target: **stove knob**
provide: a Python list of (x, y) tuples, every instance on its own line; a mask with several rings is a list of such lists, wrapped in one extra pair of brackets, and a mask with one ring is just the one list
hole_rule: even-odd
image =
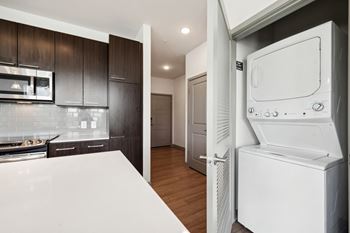
[(315, 103), (314, 105), (313, 103), (312, 109), (317, 112), (319, 112), (323, 110), (324, 108), (324, 104), (322, 103)]
[(273, 117), (278, 117), (279, 113), (276, 111), (275, 111), (272, 113)]
[(270, 112), (267, 112), (263, 115), (266, 117), (270, 117), (271, 116)]
[(251, 114), (255, 112), (253, 111), (255, 111), (253, 107), (249, 107), (251, 108), (248, 108), (248, 113), (250, 113)]
[(34, 141), (33, 143), (33, 140), (27, 140), (25, 144), (28, 145), (33, 145)]
[(37, 144), (38, 145), (43, 143), (43, 140), (39, 139), (37, 139), (35, 144)]

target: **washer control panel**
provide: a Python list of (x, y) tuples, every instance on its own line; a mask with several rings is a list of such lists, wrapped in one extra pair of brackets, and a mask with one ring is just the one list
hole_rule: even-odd
[(287, 103), (274, 104), (274, 106), (269, 105), (256, 102), (252, 104), (248, 103), (247, 110), (247, 117), (253, 119), (282, 119), (280, 120), (287, 119), (304, 119), (321, 118), (330, 117), (330, 103), (326, 100), (316, 100), (302, 105), (301, 106), (300, 102), (291, 103), (285, 104)]

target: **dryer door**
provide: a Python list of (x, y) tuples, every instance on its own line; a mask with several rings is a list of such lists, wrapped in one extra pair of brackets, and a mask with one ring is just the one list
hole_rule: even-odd
[(321, 40), (318, 36), (292, 45), (287, 46), (281, 49), (272, 51), (267, 51), (264, 55), (247, 62), (250, 69), (250, 81), (252, 96), (256, 101), (271, 101), (282, 100), (305, 97), (312, 95), (321, 87)]

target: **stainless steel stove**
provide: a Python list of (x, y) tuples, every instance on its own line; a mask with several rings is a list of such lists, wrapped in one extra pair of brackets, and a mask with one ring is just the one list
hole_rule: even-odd
[(9, 139), (0, 143), (0, 163), (9, 162), (37, 159), (43, 158), (47, 158), (48, 142), (58, 137), (57, 136), (50, 139), (43, 139), (31, 138), (21, 139), (15, 138)]

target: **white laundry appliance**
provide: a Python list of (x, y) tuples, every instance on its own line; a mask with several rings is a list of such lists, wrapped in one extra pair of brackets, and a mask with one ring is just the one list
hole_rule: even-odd
[(332, 21), (278, 42), (260, 50), (248, 56), (247, 93), (247, 116), (261, 144), (240, 148), (238, 156), (238, 221), (255, 233), (341, 233), (347, 225), (347, 96), (347, 37)]

